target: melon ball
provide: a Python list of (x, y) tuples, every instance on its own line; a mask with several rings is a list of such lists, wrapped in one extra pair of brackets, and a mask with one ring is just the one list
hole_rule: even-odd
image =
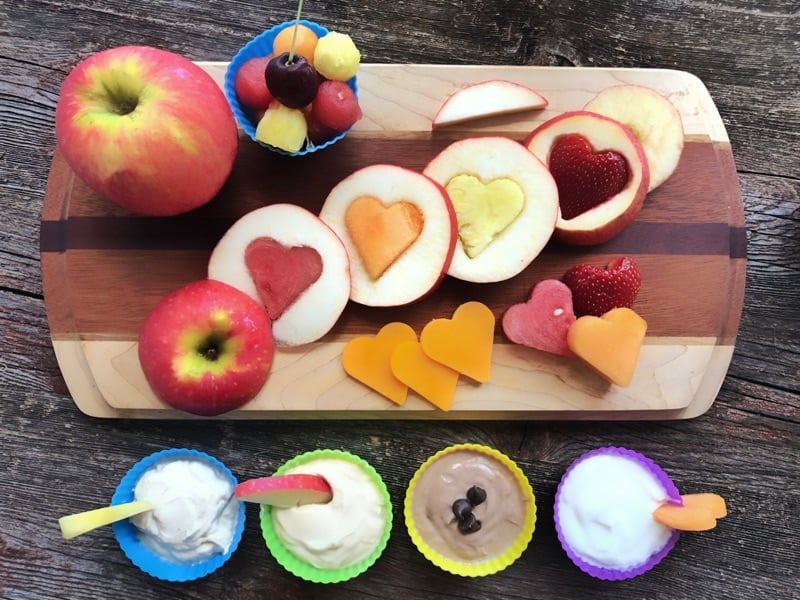
[(360, 61), (360, 53), (355, 44), (349, 35), (334, 32), (330, 32), (318, 40), (313, 59), (313, 65), (321, 75), (328, 79), (343, 81), (347, 81), (355, 75), (358, 69)]

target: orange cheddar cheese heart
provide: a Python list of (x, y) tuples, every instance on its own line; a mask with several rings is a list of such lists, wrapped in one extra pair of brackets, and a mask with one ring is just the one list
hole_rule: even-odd
[(631, 383), (647, 328), (647, 322), (630, 308), (617, 308), (607, 312), (600, 317), (584, 316), (577, 319), (570, 327), (567, 333), (567, 342), (570, 350), (593, 368), (602, 376), (612, 383), (624, 387)]
[(409, 325), (399, 322), (390, 322), (380, 329), (376, 336), (364, 336), (352, 339), (344, 347), (342, 355), (342, 365), (347, 374), (397, 404), (404, 405), (409, 387), (393, 374), (391, 366), (391, 358), (396, 346), (402, 342), (417, 342), (417, 335)]
[(441, 318), (432, 320), (424, 327), (420, 336), (420, 342), (425, 353), (431, 358), (479, 382), (483, 383), (489, 380), (494, 337), (495, 319), (494, 315), (488, 307), (480, 302), (472, 301), (460, 305), (455, 311), (451, 319)]
[(718, 518), (724, 518), (727, 514), (724, 498), (716, 494), (704, 493), (706, 494), (696, 494), (682, 495), (683, 505), (669, 504), (663, 504), (653, 512), (653, 516), (656, 521), (668, 527), (682, 531), (704, 531), (712, 529), (716, 526)]
[(350, 203), (345, 212), (345, 226), (349, 235), (368, 274), (373, 280), (377, 280), (419, 237), (424, 225), (424, 218), (419, 208), (411, 202), (401, 201), (386, 205), (373, 196), (359, 196)]
[(457, 371), (430, 358), (424, 351), (420, 343), (416, 341), (407, 341), (397, 344), (391, 357), (391, 369), (395, 377), (404, 383), (422, 397), (440, 409), (446, 411), (450, 409), (454, 397), (459, 375)]

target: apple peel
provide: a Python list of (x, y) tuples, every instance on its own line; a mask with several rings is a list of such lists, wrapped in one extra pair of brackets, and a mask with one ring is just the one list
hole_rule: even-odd
[(529, 87), (518, 83), (506, 80), (494, 79), (468, 85), (460, 88), (447, 97), (432, 119), (432, 129), (493, 116), (542, 109), (548, 106), (547, 99)]
[(622, 387), (629, 385), (633, 376), (647, 328), (647, 322), (631, 309), (623, 307), (611, 310), (599, 317), (585, 316), (578, 318), (569, 329), (567, 336), (567, 343), (572, 352), (584, 361), (610, 382)]
[(454, 312), (451, 319), (441, 318), (432, 320), (423, 328), (420, 338), (421, 347), (429, 357), (480, 383), (489, 381), (493, 346), (495, 322), (494, 313), (483, 303), (471, 301), (460, 305)]
[(234, 494), (237, 499), (247, 502), (270, 505), (276, 507), (292, 507), (310, 504), (323, 504), (331, 501), (333, 494), (332, 489), (323, 476), (310, 474), (287, 474), (253, 479), (242, 482), (235, 486)]
[(390, 400), (398, 405), (403, 405), (406, 401), (408, 386), (393, 373), (391, 363), (393, 351), (402, 342), (417, 342), (416, 332), (407, 324), (400, 322), (392, 322), (383, 326), (374, 337), (363, 336), (352, 339), (345, 345), (342, 355), (342, 365), (347, 374)]
[(503, 314), (502, 323), (503, 331), (512, 342), (543, 351), (564, 356), (574, 356), (567, 343), (567, 332), (576, 319), (572, 303), (572, 292), (567, 285), (557, 279), (546, 279), (536, 284), (532, 289), (527, 302), (513, 305)]

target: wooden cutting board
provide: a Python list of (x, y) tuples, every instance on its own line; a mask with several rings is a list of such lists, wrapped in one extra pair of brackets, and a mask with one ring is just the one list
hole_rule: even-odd
[[(97, 196), (75, 177), (58, 152), (54, 156), (42, 212), (41, 247), (43, 286), (53, 345), (63, 375), (78, 409), (93, 417), (190, 418), (163, 405), (148, 388), (137, 359), (136, 342), (141, 320), (163, 295), (185, 283), (205, 276), (206, 262), (217, 240), (238, 217), (265, 204), (289, 201), (317, 212), (334, 184), (358, 168), (375, 163), (395, 164), (419, 170), (452, 140), (472, 135), (499, 134), (520, 140), (538, 124), (563, 111), (580, 108), (601, 89), (620, 83), (641, 83), (666, 95), (680, 109), (686, 134), (685, 149), (675, 175), (649, 195), (636, 222), (611, 241), (589, 249), (549, 245), (527, 270), (509, 281), (496, 284), (468, 284), (448, 278), (430, 298), (400, 309), (372, 309), (349, 304), (333, 331), (317, 344), (278, 352), (268, 383), (253, 402), (220, 418), (633, 419), (674, 419), (695, 417), (710, 408), (726, 374), (732, 356), (744, 295), (746, 250), (743, 209), (731, 147), (721, 119), (704, 84), (690, 73), (666, 70), (363, 64), (359, 74), (360, 101), (365, 116), (344, 141), (306, 158), (289, 158), (272, 153), (242, 136), (235, 170), (220, 195), (205, 207), (177, 218), (136, 217)], [(588, 262), (601, 266), (622, 253), (634, 257), (643, 273), (643, 286), (634, 308), (649, 322), (648, 333), (632, 384), (624, 389), (605, 383), (579, 360), (558, 357), (508, 343), (497, 325), (491, 380), (481, 386), (461, 378), (451, 412), (441, 412), (410, 392), (406, 405), (400, 408), (346, 376), (339, 361), (343, 345), (355, 335), (374, 335), (385, 322), (402, 319), (418, 331), (432, 318), (447, 317), (465, 300), (479, 300), (491, 307), (498, 320), (510, 305), (527, 299), (530, 288), (542, 278), (558, 278), (575, 263)], [(462, 85), (498, 77), (531, 86), (550, 100), (547, 110), (500, 117), (431, 133), (430, 120), (446, 96)], [(221, 85), (226, 63), (201, 63)]]

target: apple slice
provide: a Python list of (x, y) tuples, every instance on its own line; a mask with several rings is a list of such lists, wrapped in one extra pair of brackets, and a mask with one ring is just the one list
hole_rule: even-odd
[(584, 245), (600, 244), (617, 235), (635, 219), (641, 208), (649, 186), (649, 167), (643, 148), (629, 128), (614, 119), (588, 111), (570, 111), (550, 119), (531, 132), (523, 144), (547, 165), (557, 184), (561, 214), (555, 228), (554, 239), (567, 244)]
[(310, 474), (287, 474), (253, 479), (242, 482), (234, 487), (234, 494), (236, 498), (243, 501), (269, 505), (277, 507), (291, 507), (309, 504), (323, 504), (329, 502), (333, 496), (332, 489), (323, 476)]
[(616, 119), (628, 127), (640, 142), (646, 154), (650, 172), (648, 191), (653, 190), (669, 178), (677, 167), (684, 146), (684, 131), (681, 116), (677, 109), (667, 98), (650, 88), (639, 85), (618, 85), (607, 88), (599, 93), (584, 106), (584, 110), (592, 111)]
[(332, 328), (346, 306), (350, 293), (349, 259), (346, 251), (337, 235), (314, 214), (299, 206), (288, 204), (275, 204), (257, 209), (245, 215), (232, 225), (219, 241), (211, 255), (208, 266), (208, 278), (231, 284), (264, 305), (272, 320), (273, 335), (278, 346), (296, 346), (318, 340)]
[(497, 115), (514, 113), (545, 108), (548, 104), (548, 100), (530, 88), (515, 82), (504, 80), (488, 80), (460, 88), (454, 92), (445, 100), (432, 120), (432, 128), (437, 128), (476, 119)]
[(359, 169), (341, 181), (331, 190), (320, 211), (320, 217), (341, 239), (350, 257), (351, 299), (357, 303), (370, 306), (396, 306), (410, 303), (428, 294), (438, 286), (450, 266), (456, 239), (456, 222), (454, 210), (447, 194), (436, 182), (418, 172), (394, 165), (378, 164)]
[(455, 278), (477, 283), (502, 281), (517, 275), (537, 257), (552, 235), (559, 214), (558, 195), (555, 181), (543, 163), (516, 141), (507, 138), (489, 136), (467, 138), (452, 143), (431, 160), (423, 172), (445, 188), (454, 206), (457, 218), (459, 239), (448, 274)]

